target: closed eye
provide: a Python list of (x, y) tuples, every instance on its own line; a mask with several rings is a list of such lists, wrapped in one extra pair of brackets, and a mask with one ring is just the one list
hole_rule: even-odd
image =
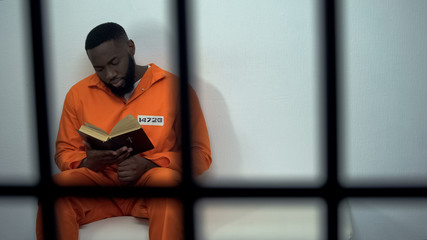
[(110, 62), (111, 65), (115, 65), (119, 64), (119, 60), (117, 58), (113, 58)]

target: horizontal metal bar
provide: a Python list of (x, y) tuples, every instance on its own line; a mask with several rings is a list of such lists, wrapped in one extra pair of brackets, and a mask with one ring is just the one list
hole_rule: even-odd
[(234, 188), (212, 187), (207, 188), (201, 187), (188, 188), (182, 187), (163, 188), (131, 187), (85, 187), (87, 186), (65, 187), (55, 186), (50, 188), (25, 186), (0, 186), (0, 196), (40, 196), (48, 194), (55, 198), (65, 196), (88, 197), (167, 197), (182, 198), (183, 194), (191, 196), (195, 198), (239, 197), (293, 197), (328, 198), (332, 193), (339, 199), (355, 197), (373, 198), (382, 197), (392, 198), (419, 197), (427, 197), (427, 187), (400, 187), (394, 188), (390, 187), (372, 188), (363, 187), (359, 188), (339, 188), (333, 193), (328, 187), (312, 188)]

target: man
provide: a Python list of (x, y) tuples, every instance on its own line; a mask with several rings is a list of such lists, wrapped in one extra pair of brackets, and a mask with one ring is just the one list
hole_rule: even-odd
[[(57, 138), (55, 160), (62, 172), (54, 176), (55, 183), (65, 186), (121, 186), (125, 185), (146, 186), (175, 186), (179, 184), (181, 168), (179, 99), (178, 92), (178, 79), (172, 74), (152, 64), (146, 66), (136, 65), (134, 60), (135, 48), (134, 42), (128, 38), (123, 28), (116, 23), (105, 23), (96, 27), (88, 34), (85, 45), (87, 54), (96, 72), (75, 84), (66, 95)], [(78, 239), (78, 226), (109, 217), (128, 215), (149, 219), (149, 235), (151, 240), (162, 239), (183, 239), (180, 203), (175, 199), (160, 198), (132, 199), (96, 199), (67, 197), (59, 199), (56, 205), (59, 239)], [(92, 149), (88, 143), (82, 141), (76, 130), (86, 121), (109, 132), (116, 123), (128, 114), (132, 114), (135, 118), (140, 119), (140, 123), (154, 145), (154, 149), (132, 156), (128, 156), (132, 149), (125, 146), (118, 149), (109, 151)], [(206, 125), (195, 91), (190, 87), (191, 117), (190, 122), (192, 129), (192, 147), (194, 174), (198, 175), (208, 169), (211, 163), (210, 146)], [(43, 239), (40, 210), (37, 220), (37, 238)], [(143, 120), (149, 118), (162, 119), (154, 123)]]

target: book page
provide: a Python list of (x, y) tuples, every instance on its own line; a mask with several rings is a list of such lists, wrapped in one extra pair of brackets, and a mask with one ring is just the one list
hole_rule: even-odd
[(113, 137), (119, 135), (136, 130), (140, 128), (142, 128), (141, 127), (137, 119), (130, 114), (128, 115), (117, 123), (113, 128), (110, 133), (110, 137)]
[(102, 129), (96, 126), (89, 123), (85, 122), (85, 126), (86, 126), (94, 130), (95, 131), (100, 132), (98, 133), (107, 135), (109, 134)]
[(82, 125), (79, 130), (81, 132), (93, 137), (102, 141), (107, 141), (108, 139), (108, 134), (104, 131), (103, 130), (96, 127), (94, 129), (94, 126), (89, 124), (90, 125)]

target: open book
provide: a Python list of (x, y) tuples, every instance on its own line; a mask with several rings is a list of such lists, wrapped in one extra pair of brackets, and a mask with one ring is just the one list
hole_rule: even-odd
[(137, 119), (131, 115), (128, 115), (117, 123), (113, 128), (109, 134), (103, 130), (91, 124), (87, 123), (81, 126), (78, 132), (83, 139), (91, 145), (92, 149), (103, 150), (116, 150), (124, 146), (130, 147), (134, 150), (129, 155), (133, 155), (153, 149), (154, 147), (148, 137), (144, 131), (141, 127)]

